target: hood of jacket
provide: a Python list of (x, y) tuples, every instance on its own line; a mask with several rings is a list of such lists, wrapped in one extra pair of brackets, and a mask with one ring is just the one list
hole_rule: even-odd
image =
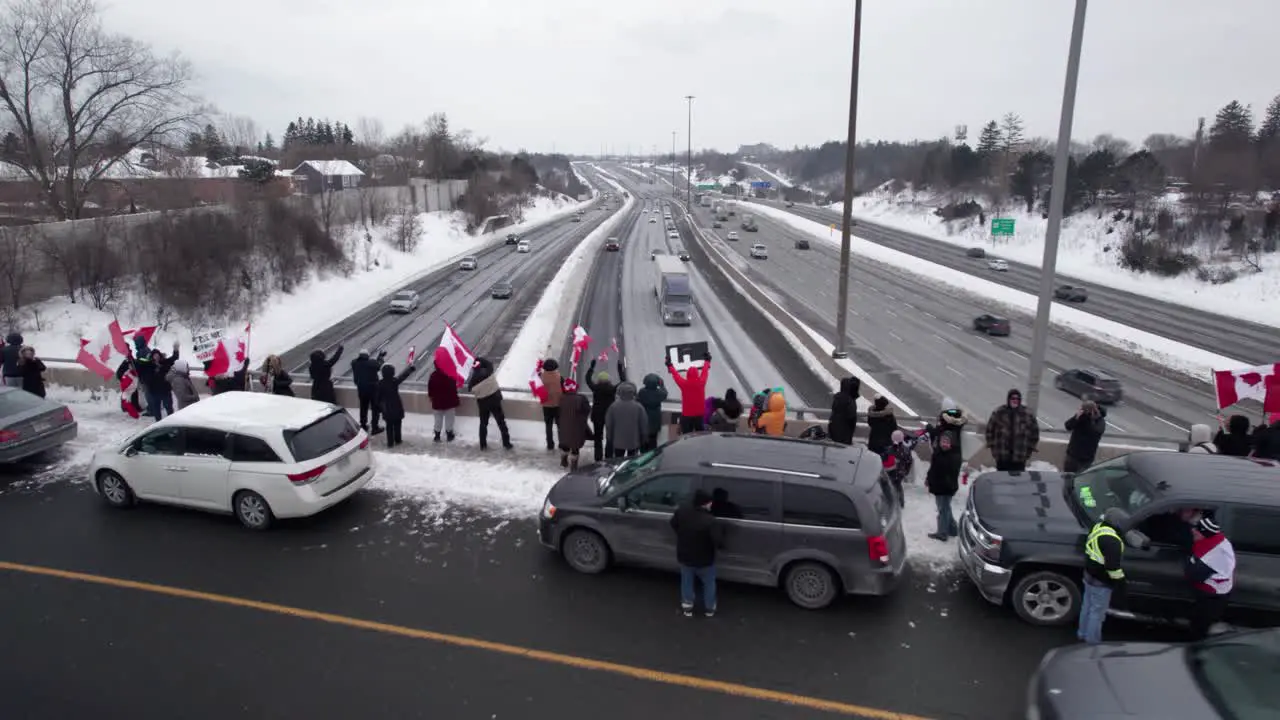
[(855, 397), (859, 394), (861, 386), (861, 381), (856, 377), (850, 376), (842, 379), (840, 382), (839, 392)]
[(176, 359), (171, 366), (171, 371), (182, 376), (189, 376), (189, 370), (190, 370), (188, 361), (184, 359)]
[(1189, 435), (1189, 442), (1192, 446), (1204, 443), (1209, 443), (1212, 438), (1212, 432), (1210, 426), (1206, 424), (1194, 424), (1190, 426)]
[(965, 418), (963, 412), (957, 409), (951, 409), (942, 413), (939, 418), (942, 429), (957, 429), (962, 428), (965, 424)]
[(889, 403), (888, 399), (878, 394), (874, 397), (871, 409), (873, 411), (884, 411), (888, 409)]
[(767, 403), (767, 409), (771, 412), (785, 412), (786, 408), (786, 403), (785, 398), (781, 392), (772, 392), (769, 396)]
[(23, 345), (24, 339), (20, 333), (9, 333), (6, 338), (6, 342), (8, 345), (19, 346)]
[(650, 373), (645, 375), (642, 381), (645, 388), (656, 389), (661, 386), (661, 377), (654, 373)]
[(622, 401), (632, 401), (636, 399), (638, 390), (635, 384), (628, 381), (624, 381), (617, 386), (617, 398)]
[(1014, 388), (1009, 390), (1006, 396), (1006, 406), (1013, 407), (1012, 401), (1016, 398), (1018, 401), (1018, 407), (1022, 407), (1022, 394), (1020, 390)]

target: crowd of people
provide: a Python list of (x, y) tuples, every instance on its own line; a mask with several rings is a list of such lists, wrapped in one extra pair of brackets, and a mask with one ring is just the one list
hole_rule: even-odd
[(1210, 425), (1198, 424), (1191, 426), (1187, 443), (1187, 452), (1216, 454), (1274, 460), (1280, 460), (1280, 412), (1269, 414), (1265, 422), (1252, 426), (1247, 416), (1237, 414), (1221, 419), (1219, 428), (1215, 434)]

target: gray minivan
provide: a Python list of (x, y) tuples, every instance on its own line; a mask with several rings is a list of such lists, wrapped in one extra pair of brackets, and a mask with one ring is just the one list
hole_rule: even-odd
[(695, 433), (618, 464), (595, 464), (563, 476), (550, 491), (540, 514), (538, 534), (542, 545), (561, 554), (572, 568), (588, 574), (600, 573), (615, 563), (677, 571), (675, 534), (668, 522), (676, 508), (700, 488), (713, 496), (713, 512), (725, 527), (724, 544), (717, 553), (717, 577), (728, 581), (782, 587), (794, 603), (809, 610), (827, 607), (842, 594), (884, 595), (895, 589), (905, 565), (906, 549), (899, 502), (878, 457), (864, 447), (766, 436), (725, 433)]

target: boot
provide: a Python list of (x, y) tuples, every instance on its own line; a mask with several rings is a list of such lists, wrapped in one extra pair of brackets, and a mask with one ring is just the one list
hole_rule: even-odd
[(384, 432), (384, 427), (374, 426), (370, 433), (370, 434), (375, 436), (380, 434)]
[(447, 442), (453, 442), (456, 436), (453, 431), (448, 431), (446, 434), (446, 438)]
[(570, 471), (576, 471), (579, 466), (579, 455), (572, 455), (569, 462), (569, 467)]
[(569, 457), (567, 452), (561, 451), (560, 466), (563, 468), (567, 468), (569, 465)]
[(479, 443), (479, 448), (482, 452), (483, 451), (487, 450), (487, 443), (485, 439), (481, 439)]
[(438, 432), (434, 432), (433, 442), (437, 443), (441, 442), (441, 433), (437, 431)]
[(507, 450), (511, 450), (515, 448), (514, 447), (509, 438), (510, 437), (503, 437), (503, 448)]

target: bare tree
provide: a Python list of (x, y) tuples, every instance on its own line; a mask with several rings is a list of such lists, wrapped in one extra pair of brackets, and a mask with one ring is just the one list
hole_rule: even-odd
[(1133, 149), (1132, 144), (1122, 138), (1117, 137), (1111, 134), (1103, 133), (1095, 137), (1091, 144), (1091, 149), (1110, 152), (1113, 157), (1118, 158), (1123, 158), (1129, 155)]
[(360, 117), (357, 121), (354, 131), (356, 142), (374, 154), (381, 152), (386, 145), (386, 133), (382, 121), (376, 118)]
[(69, 300), (73, 304), (77, 302), (77, 294), (80, 289), (81, 259), (82, 242), (75, 234), (58, 233), (57, 237), (47, 237), (40, 245), (40, 254), (44, 257), (46, 269), (62, 281)]
[(104, 218), (102, 223), (95, 222), (93, 233), (88, 242), (84, 243), (78, 262), (78, 283), (84, 296), (88, 298), (93, 308), (100, 311), (107, 309), (120, 298), (121, 278), (126, 269), (125, 259), (110, 236), (111, 228)]
[(416, 249), (423, 233), (423, 224), (420, 216), (413, 207), (400, 207), (392, 216), (390, 220), (393, 241), (396, 248), (402, 252), (411, 253)]
[(192, 75), (190, 65), (176, 56), (159, 57), (146, 44), (104, 31), (95, 0), (0, 0), (0, 107), (18, 139), (18, 149), (10, 161), (41, 189), (43, 202), (58, 219), (79, 219), (89, 192), (114, 166), (127, 165), (130, 152), (142, 145), (163, 144), (192, 124), (200, 110), (188, 90)]
[(325, 187), (315, 198), (317, 213), (317, 218), (324, 234), (332, 239), (333, 226), (339, 222), (341, 215), (341, 196), (340, 192), (330, 187)]
[(4, 293), (3, 304), (15, 311), (22, 307), (23, 295), (27, 285), (35, 256), (34, 252), (36, 231), (29, 226), (11, 228), (0, 227), (0, 289)]
[(223, 138), (232, 151), (234, 155), (238, 156), (256, 153), (258, 143), (262, 140), (262, 133), (258, 125), (250, 116), (227, 114), (219, 118), (218, 128)]

